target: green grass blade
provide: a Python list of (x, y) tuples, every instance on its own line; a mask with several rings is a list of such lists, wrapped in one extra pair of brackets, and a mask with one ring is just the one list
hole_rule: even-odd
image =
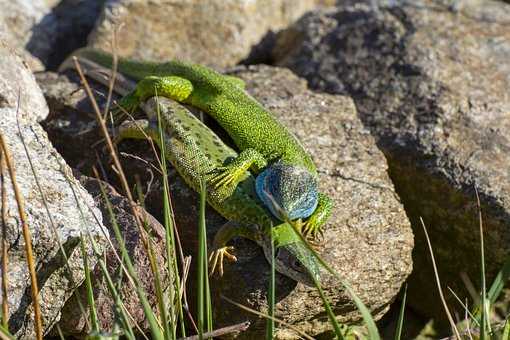
[(368, 331), (369, 339), (374, 340), (379, 340), (380, 336), (377, 327), (373, 318), (370, 312), (348, 283), (342, 279), (339, 273), (337, 272), (326, 263), (314, 249), (310, 246), (308, 242), (299, 231), (295, 225), (289, 222), (293, 227), (295, 232), (309, 251), (325, 269), (333, 275), (343, 286), (353, 301), (360, 312), (362, 316)]
[[(182, 337), (186, 337), (186, 329), (184, 321), (184, 315), (182, 303), (179, 292), (181, 291), (181, 285), (179, 271), (177, 263), (177, 255), (174, 231), (173, 214), (171, 207), (170, 196), (170, 192), (168, 180), (168, 173), (166, 163), (166, 156), (163, 148), (160, 148), (161, 167), (163, 182), (163, 201), (165, 234), (165, 238), (167, 261), (167, 268), (169, 276), (173, 273), (175, 292), (172, 297), (171, 295), (170, 312), (173, 321), (176, 319), (175, 311), (173, 307), (173, 300), (175, 299), (177, 311), (179, 315), (180, 327)], [(158, 102), (157, 106), (158, 124), (158, 134), (159, 132), (160, 145), (164, 145), (164, 134)], [(176, 338), (176, 326), (174, 323), (173, 332), (173, 338)], [(157, 95), (155, 100), (158, 100)]]
[(404, 289), (404, 290), (404, 291), (401, 305), (398, 319), (397, 326), (395, 332), (395, 340), (400, 340), (402, 332), (404, 319), (407, 291), (407, 283)]
[(485, 267), (484, 246), (483, 225), (480, 200), (479, 197), (478, 192), (475, 185), (475, 191), (476, 195), (479, 218), (480, 245), (481, 279), (482, 288), (481, 291), (481, 305), (482, 307), (480, 325), (480, 340), (485, 340), (487, 337), (487, 332), (490, 332), (490, 325), (488, 321), (490, 317), (489, 312), (489, 307), (488, 302), (486, 299), (487, 294), (486, 287)]
[(206, 260), (205, 267), (205, 295), (206, 317), (206, 326), (207, 332), (211, 332), (213, 329), (213, 323), (212, 304), (210, 290), (209, 278), (208, 273), (207, 267), (208, 265)]
[(12, 335), (11, 335), (9, 331), (1, 325), (0, 326), (0, 337), (2, 340), (6, 339), (7, 340), (15, 340), (15, 337)]
[(270, 317), (266, 319), (266, 340), (272, 340), (274, 335), (274, 326), (275, 328), (274, 319), (275, 293), (275, 249), (273, 237), (273, 233), (270, 233), (271, 258), (270, 268), (271, 267), (269, 287), (268, 298), (268, 314)]
[(508, 318), (505, 322), (505, 327), (504, 325), (503, 333), (501, 339), (504, 340), (509, 340), (510, 338), (510, 323)]
[(197, 308), (198, 316), (197, 320), (199, 333), (199, 340), (203, 339), (204, 327), (204, 297), (205, 287), (204, 278), (205, 272), (204, 267), (204, 263), (206, 260), (206, 256), (204, 244), (206, 241), (206, 237), (205, 232), (206, 228), (205, 223), (205, 205), (206, 191), (205, 184), (201, 181), (200, 203), (199, 208), (199, 219), (198, 242), (199, 247), (198, 249), (197, 262), (198, 266), (197, 289)]
[(342, 340), (344, 339), (343, 332), (342, 334), (341, 328), (331, 307), (323, 291), (320, 283), (315, 276), (316, 275), (311, 275), (311, 276), (318, 291), (321, 299), (322, 300), (328, 316), (330, 322), (333, 327), (337, 339)]
[(91, 323), (91, 328), (92, 332), (97, 333), (99, 332), (99, 325), (97, 317), (97, 313), (95, 305), (93, 290), (90, 273), (90, 268), (88, 262), (88, 257), (85, 246), (85, 241), (83, 235), (81, 235), (80, 240), (80, 246), (83, 259), (84, 270), (85, 276), (85, 285), (87, 293), (87, 300), (89, 307), (89, 312)]
[(208, 261), (207, 256), (208, 252), (207, 243), (207, 235), (205, 214), (206, 198), (206, 186), (203, 182), (201, 186), (200, 199), (200, 207), (199, 224), (201, 231), (201, 237), (199, 237), (201, 243), (199, 247), (203, 250), (204, 258), (202, 264), (204, 281), (205, 307), (206, 328), (207, 332), (211, 332), (213, 329), (212, 304), (210, 290), (210, 286), (208, 268)]
[[(154, 276), (154, 284), (159, 313), (161, 317), (161, 321), (163, 326), (164, 336), (165, 339), (174, 339), (173, 334), (170, 329), (170, 324), (168, 320), (168, 317), (165, 304), (165, 300), (161, 284), (161, 280), (157, 266), (153, 272)], [(157, 263), (156, 260), (152, 243), (149, 235), (149, 239), (147, 243), (148, 249), (148, 257), (150, 257), (152, 263)]]
[[(162, 285), (161, 277), (159, 272), (160, 268), (157, 264), (156, 256), (154, 252), (153, 242), (152, 241), (151, 236), (148, 232), (147, 239), (147, 256), (152, 267), (152, 271), (154, 276), (154, 285), (156, 298), (160, 317), (162, 322), (163, 332), (165, 339), (170, 340), (175, 339), (175, 335), (173, 331), (176, 327), (172, 327), (172, 332), (170, 328), (170, 323), (168, 317), (167, 309), (165, 303), (166, 300), (163, 292)], [(140, 189), (140, 185), (137, 185), (138, 200), (141, 202), (145, 201), (143, 195)], [(142, 222), (145, 230), (148, 230), (149, 226), (147, 225), (147, 221), (143, 220)]]
[(65, 338), (61, 329), (58, 323), (55, 326), (57, 330), (59, 337), (61, 340), (65, 340)]
[(114, 231), (115, 236), (119, 246), (125, 266), (129, 274), (135, 283), (135, 290), (139, 299), (151, 331), (152, 339), (155, 340), (163, 340), (164, 336), (157, 321), (157, 319), (152, 310), (142, 286), (139, 281), (135, 270), (128, 253), (122, 236), (119, 229), (111, 204), (107, 198), (107, 196), (103, 186), (100, 184), (101, 191), (104, 198)]
[(115, 305), (117, 313), (118, 314), (123, 327), (124, 336), (129, 340), (134, 340), (135, 336), (129, 320), (129, 318), (124, 309), (122, 303), (122, 301), (117, 289), (116, 289), (112, 279), (103, 260), (100, 260), (98, 263), (105, 278), (107, 285), (109, 291), (114, 300)]
[(487, 297), (488, 301), (493, 305), (499, 297), (505, 285), (508, 281), (510, 277), (510, 257), (508, 257), (500, 270), (494, 280), (488, 292)]

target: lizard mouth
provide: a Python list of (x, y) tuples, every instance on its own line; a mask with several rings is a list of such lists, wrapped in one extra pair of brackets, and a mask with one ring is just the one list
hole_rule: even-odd
[(288, 244), (288, 245), (276, 248), (275, 261), (275, 266), (277, 271), (284, 274), (294, 280), (302, 283), (308, 286), (314, 286), (314, 282), (311, 275), (315, 275), (320, 280), (320, 271), (318, 263), (316, 263), (314, 258), (310, 257), (306, 262), (307, 258), (302, 256), (309, 253), (298, 248), (300, 247), (296, 244)]
[(259, 198), (274, 216), (283, 221), (302, 219), (309, 217), (316, 209), (318, 202), (317, 180), (304, 168), (277, 163), (268, 167), (256, 177), (256, 191)]

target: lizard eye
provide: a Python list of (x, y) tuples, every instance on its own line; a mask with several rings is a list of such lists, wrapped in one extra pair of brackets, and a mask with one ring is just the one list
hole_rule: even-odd
[(299, 272), (304, 272), (304, 268), (301, 262), (296, 259), (290, 263), (293, 269)]

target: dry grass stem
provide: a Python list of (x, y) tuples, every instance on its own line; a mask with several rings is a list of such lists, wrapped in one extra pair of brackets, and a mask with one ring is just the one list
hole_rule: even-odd
[(309, 340), (314, 340), (312, 337), (303, 332), (292, 325), (287, 323), (284, 321), (274, 317), (265, 314), (238, 303), (228, 298), (221, 294), (221, 298), (239, 308), (259, 316), (270, 319), (294, 331), (300, 335), (302, 337)]
[(5, 169), (5, 161), (3, 153), (0, 156), (0, 174), (1, 196), (1, 212), (2, 234), (2, 303), (2, 323), (4, 328), (8, 330), (8, 322), (7, 322), (9, 313), (8, 312), (8, 278), (7, 274), (8, 268), (8, 254), (7, 231), (6, 218), (7, 220), (7, 199), (5, 181), (4, 173)]
[[(217, 337), (229, 334), (231, 333), (240, 332), (247, 330), (250, 325), (250, 321), (245, 321), (245, 322), (230, 326), (225, 327), (209, 332), (203, 333), (202, 338), (206, 339), (211, 338)], [(183, 338), (179, 338), (178, 340), (198, 340), (200, 336), (197, 335)]]
[(431, 244), (426, 227), (422, 218), (420, 216), (420, 221), (422, 225), (425, 235), (430, 253), (437, 285), (440, 298), (446, 313), (451, 326), (454, 333), (456, 337), (460, 340), (461, 338), (460, 334), (456, 326), (453, 318), (447, 304), (443, 293), (439, 276), (434, 256), (433, 250)]
[(19, 190), (16, 180), (15, 170), (11, 160), (12, 159), (3, 135), (4, 134), (0, 133), (0, 147), (4, 157), (5, 163), (9, 172), (17, 204), (19, 216), (21, 221), (24, 240), (25, 240), (25, 249), (30, 276), (31, 284), (32, 302), (34, 310), (34, 318), (36, 337), (38, 340), (42, 340), (43, 336), (41, 313), (38, 296), (38, 287), (35, 266), (35, 262), (32, 247), (31, 234), (27, 222), (25, 211), (24, 200)]

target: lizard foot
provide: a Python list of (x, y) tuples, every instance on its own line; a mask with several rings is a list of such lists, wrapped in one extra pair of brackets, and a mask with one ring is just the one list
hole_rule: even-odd
[(228, 165), (226, 166), (219, 167), (212, 171), (216, 174), (212, 177), (211, 182), (214, 183), (214, 188), (217, 189), (221, 187), (228, 187), (237, 184), (241, 179), (244, 174), (247, 171), (243, 168)]
[(223, 262), (225, 257), (232, 262), (236, 262), (237, 258), (231, 253), (235, 248), (232, 246), (225, 246), (213, 251), (209, 256), (209, 261), (210, 271), (209, 276), (213, 275), (218, 265), (218, 274), (220, 277), (223, 276)]
[(319, 224), (315, 223), (313, 216), (306, 221), (305, 221), (301, 227), (302, 233), (307, 239), (317, 240), (319, 236), (323, 237), (323, 230)]
[(323, 230), (321, 225), (317, 224), (312, 215), (312, 217), (305, 221), (303, 221), (300, 219), (296, 220), (293, 222), (298, 230), (311, 245), (315, 246), (320, 244), (323, 239)]

